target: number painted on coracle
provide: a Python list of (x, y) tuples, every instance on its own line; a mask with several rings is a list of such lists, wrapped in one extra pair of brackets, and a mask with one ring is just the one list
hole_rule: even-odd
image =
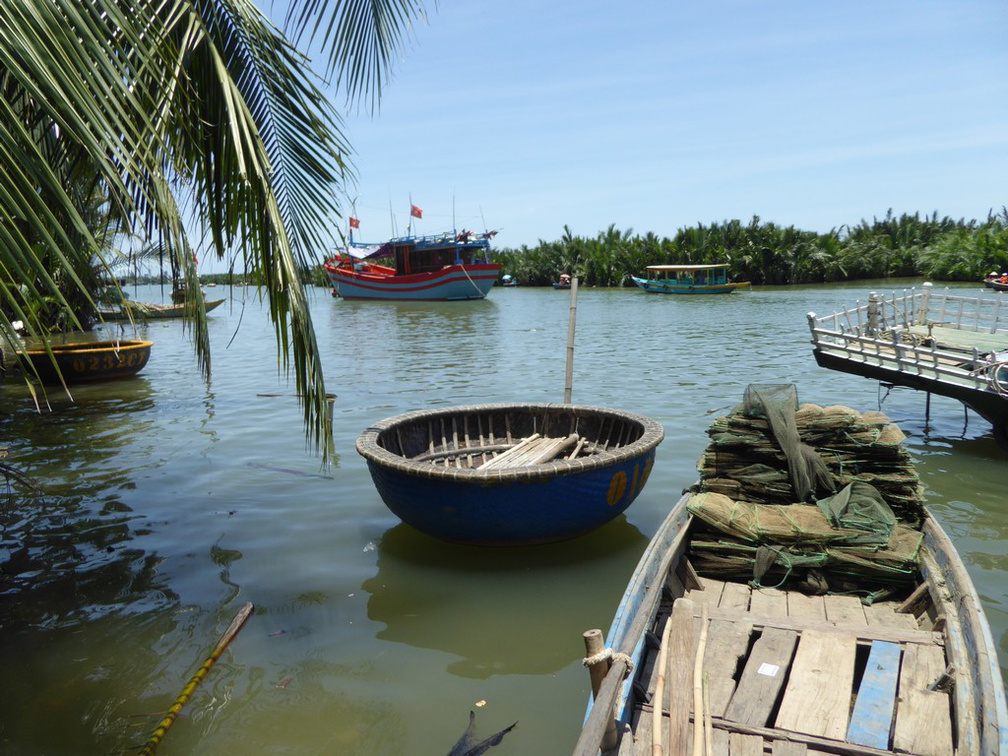
[(633, 466), (632, 480), (628, 481), (627, 472), (618, 469), (611, 478), (607, 495), (607, 504), (611, 507), (615, 506), (622, 501), (626, 494), (632, 499), (639, 492), (646, 482), (653, 466), (653, 457), (649, 457), (646, 461), (642, 472), (639, 462)]
[(619, 470), (613, 474), (610, 483), (607, 498), (607, 502), (610, 507), (615, 506), (622, 498), (626, 490), (627, 484), (627, 477), (625, 471)]

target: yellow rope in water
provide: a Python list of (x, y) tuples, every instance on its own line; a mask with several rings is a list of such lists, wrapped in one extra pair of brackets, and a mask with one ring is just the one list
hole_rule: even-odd
[(153, 754), (168, 729), (172, 724), (198, 685), (240, 630), (251, 614), (254, 608), (252, 603), (248, 602), (241, 608), (219, 640), (213, 651), (185, 686), (169, 710), (168, 714), (161, 721), (139, 753), (139, 756), (149, 756)]

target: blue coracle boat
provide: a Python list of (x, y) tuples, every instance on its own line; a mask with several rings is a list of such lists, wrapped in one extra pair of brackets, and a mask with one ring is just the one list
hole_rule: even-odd
[(656, 448), (665, 436), (660, 422), (619, 410), (563, 404), (485, 404), (411, 412), (381, 421), (360, 434), (356, 449), (365, 458), (378, 492), (389, 509), (406, 523), (424, 533), (447, 541), (483, 545), (509, 545), (543, 543), (573, 538), (601, 526), (624, 512), (644, 487), (654, 462)]

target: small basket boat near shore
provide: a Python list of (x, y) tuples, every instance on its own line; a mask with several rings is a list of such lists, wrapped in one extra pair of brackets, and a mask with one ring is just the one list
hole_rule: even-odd
[(712, 756), (744, 754), (976, 756), (1008, 753), (1008, 710), (997, 649), (979, 597), (951, 540), (923, 504), (923, 489), (899, 429), (881, 413), (797, 403), (797, 395), (782, 386), (750, 387), (742, 406), (711, 424), (709, 445), (698, 466), (701, 480), (679, 499), (649, 545), (632, 576), (604, 641), (598, 628), (584, 634), (593, 693), (575, 756), (702, 753)]
[(20, 359), (31, 363), (22, 367), (27, 375), (36, 375), (44, 384), (58, 384), (61, 378), (68, 384), (103, 381), (131, 377), (137, 374), (148, 362), (153, 342), (145, 340), (119, 340), (115, 341), (97, 341), (50, 345), (52, 356), (44, 349), (27, 349), (17, 352)]
[[(105, 321), (123, 321), (132, 320), (141, 322), (154, 319), (171, 319), (184, 317), (188, 308), (184, 302), (168, 305), (125, 300), (117, 309), (107, 309), (99, 310), (99, 316)], [(225, 302), (224, 298), (219, 300), (205, 301), (204, 306), (205, 312), (209, 313)]]
[(651, 418), (617, 410), (565, 404), (485, 404), (412, 412), (384, 420), (361, 433), (356, 448), (365, 459), (380, 496), (391, 511), (409, 525), (429, 535), (453, 542), (483, 545), (509, 545), (552, 542), (578, 536), (613, 520), (633, 502), (646, 482), (654, 462), (656, 448), (665, 436), (661, 424)]

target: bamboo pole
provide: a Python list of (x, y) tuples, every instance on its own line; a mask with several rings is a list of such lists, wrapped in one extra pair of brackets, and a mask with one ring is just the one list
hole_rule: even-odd
[(694, 705), (693, 730), (693, 756), (704, 756), (707, 752), (705, 745), (705, 728), (703, 685), (703, 663), (707, 641), (708, 627), (708, 607), (706, 603), (702, 604), (700, 632), (693, 672), (693, 701)]
[(710, 708), (710, 692), (709, 675), (705, 672), (703, 676), (703, 704), (704, 708), (703, 715), (703, 723), (705, 746), (706, 752), (708, 756), (712, 756), (714, 752), (713, 747), (713, 726)]
[(155, 752), (160, 742), (198, 685), (206, 675), (209, 670), (236, 636), (250, 616), (254, 608), (252, 602), (247, 602), (238, 612), (222, 635), (211, 653), (183, 689), (169, 710), (168, 714), (164, 717), (143, 747), (139, 752), (139, 756), (149, 756)]
[(522, 439), (516, 444), (481, 466), (480, 469), (488, 469), (504, 467), (510, 464), (516, 456), (521, 454), (534, 442), (541, 438), (540, 433), (533, 433), (532, 435)]
[(659, 658), (657, 664), (658, 674), (653, 702), (652, 717), (652, 756), (663, 756), (663, 704), (666, 672), (667, 656), (672, 619), (671, 613), (666, 620), (661, 640)]
[(578, 276), (575, 274), (572, 278), (570, 301), (570, 309), (568, 339), (567, 350), (566, 379), (564, 397), (564, 404), (571, 404), (573, 369), (574, 343), (576, 316), (576, 308), (578, 284)]

